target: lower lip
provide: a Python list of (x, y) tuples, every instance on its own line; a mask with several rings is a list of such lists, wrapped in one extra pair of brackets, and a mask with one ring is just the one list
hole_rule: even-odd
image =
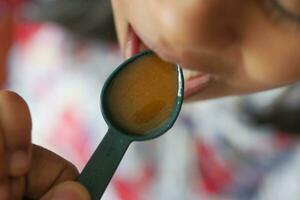
[[(209, 83), (211, 79), (211, 76), (206, 74), (202, 74), (204, 75), (198, 75), (198, 76), (187, 79), (185, 79), (184, 98), (188, 99), (193, 96), (205, 89), (206, 87)], [(132, 28), (133, 27), (129, 27), (128, 34), (125, 43), (124, 52), (124, 56), (127, 60), (130, 56), (131, 57), (140, 52), (141, 48), (140, 48), (143, 43)]]
[(185, 81), (184, 95), (185, 99), (188, 99), (202, 91), (207, 87), (211, 80), (211, 75), (205, 74), (204, 75), (200, 75), (186, 80)]
[(141, 44), (142, 44), (141, 41), (135, 32), (130, 25), (128, 28), (128, 32), (126, 37), (125, 42), (123, 49), (123, 55), (125, 59), (127, 59), (133, 56), (138, 53), (139, 53)]

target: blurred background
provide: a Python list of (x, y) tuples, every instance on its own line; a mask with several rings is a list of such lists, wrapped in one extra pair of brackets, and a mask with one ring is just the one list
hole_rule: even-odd
[[(300, 152), (298, 134), (300, 130), (300, 92), (298, 84), (294, 86), (242, 97), (234, 97), (185, 105), (175, 126), (169, 133), (156, 140), (132, 145), (126, 155), (103, 198), (107, 200), (251, 200), (300, 200)], [(110, 1), (96, 0), (0, 0), (0, 83), (3, 88), (18, 92), (28, 103), (33, 117), (33, 142), (48, 148), (74, 163), (81, 170), (106, 132), (107, 128), (101, 115), (99, 105), (100, 93), (104, 80), (122, 61), (116, 40)]]

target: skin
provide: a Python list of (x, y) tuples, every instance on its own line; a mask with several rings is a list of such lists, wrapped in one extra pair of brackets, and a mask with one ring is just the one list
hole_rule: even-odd
[[(300, 49), (300, 35), (299, 22), (286, 17), (278, 19), (279, 13), (274, 11), (266, 2), (271, 0), (178, 0), (112, 0), (113, 8), (120, 46), (125, 54), (128, 48), (128, 32), (130, 25), (145, 45), (154, 51), (165, 60), (180, 64), (184, 67), (208, 74), (215, 77), (206, 87), (192, 96), (190, 100), (199, 100), (260, 91), (291, 84), (299, 80), (300, 76), (300, 60), (298, 56)], [(21, 199), (25, 196), (36, 199), (49, 200), (47, 199), (84, 200), (90, 199), (86, 190), (79, 184), (73, 181), (79, 173), (72, 164), (53, 153), (31, 143), (31, 120), (28, 107), (23, 99), (17, 94), (7, 91), (0, 91), (0, 200)], [(276, 0), (286, 9), (297, 15), (300, 11), (299, 3), (295, 0)], [(2, 46), (0, 61), (4, 66), (4, 56), (9, 48)]]
[(28, 107), (24, 100), (18, 94), (8, 91), (1, 91), (0, 94), (0, 177), (0, 200), (21, 200), (25, 196), (34, 199), (48, 200), (53, 199), (78, 200), (89, 200), (90, 198), (88, 193), (83, 186), (73, 180), (78, 176), (78, 171), (72, 164), (50, 151), (36, 145), (31, 144), (31, 119)]
[[(73, 180), (79, 175), (77, 169), (69, 162), (50, 151), (31, 143), (31, 119), (29, 109), (25, 101), (16, 93), (8, 91), (0, 91), (0, 200), (22, 200), (24, 196), (33, 199), (49, 200), (52, 199), (77, 200), (89, 200), (90, 198), (88, 193), (84, 187)], [(0, 4), (0, 86), (5, 80), (6, 58), (8, 54), (12, 32), (12, 15), (9, 11), (3, 12)]]
[[(126, 53), (128, 27), (131, 26), (142, 42), (166, 61), (180, 64), (184, 68), (192, 69), (212, 75), (214, 79), (203, 89), (192, 96), (189, 100), (196, 100), (242, 94), (275, 88), (293, 83), (300, 79), (300, 60), (298, 54), (300, 50), (300, 29), (297, 27), (298, 23), (291, 19), (279, 19), (280, 14), (270, 4), (270, 0), (229, 0), (225, 1), (215, 0), (189, 0), (185, 1), (163, 0), (112, 0), (113, 9), (119, 41), (122, 51)], [(298, 0), (277, 0), (280, 4), (290, 11), (300, 15)]]

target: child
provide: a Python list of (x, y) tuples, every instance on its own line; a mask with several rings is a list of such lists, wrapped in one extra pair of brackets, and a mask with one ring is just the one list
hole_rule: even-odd
[(298, 1), (288, 0), (248, 0), (244, 1), (234, 0), (223, 2), (217, 0), (207, 1), (162, 1), (141, 0), (126, 1), (112, 0), (113, 9), (121, 48), (127, 58), (138, 52), (141, 46), (146, 46), (153, 50), (164, 59), (179, 64), (185, 69), (193, 71), (192, 77), (185, 77), (185, 87), (186, 99), (197, 100), (260, 91), (293, 83), (299, 80), (300, 74), (300, 62), (298, 55), (300, 48), (300, 32), (297, 26), (299, 25), (300, 9)]
[[(185, 92), (187, 100), (196, 100), (248, 93), (269, 89), (293, 83), (300, 79), (299, 59), (297, 54), (300, 42), (299, 31), (296, 27), (299, 22), (299, 6), (294, 0), (266, 0), (262, 1), (248, 0), (213, 1), (172, 1), (130, 0), (126, 1), (112, 0), (120, 45), (125, 57), (129, 57), (145, 48), (150, 48), (163, 58), (169, 61), (181, 64), (183, 68), (191, 70), (190, 75), (186, 75), (186, 88)], [(7, 180), (14, 182), (12, 177), (22, 177), (29, 172), (30, 177), (43, 177), (47, 175), (30, 175), (31, 170), (44, 172), (38, 163), (52, 161), (53, 156), (37, 156), (46, 151), (34, 146), (31, 165), (27, 162), (22, 167), (18, 166), (21, 162), (10, 164), (11, 157), (4, 158), (17, 147), (25, 145), (27, 155), (31, 154), (31, 148), (29, 144), (30, 126), (29, 112), (24, 101), (14, 93), (4, 92), (0, 95), (0, 106), (2, 106), (2, 124), (3, 134), (2, 146), (6, 146), (8, 150), (0, 156), (2, 164), (8, 159), (8, 171), (5, 166), (1, 165), (2, 179), (6, 181), (3, 185), (0, 194), (5, 199), (4, 195), (15, 194), (24, 195), (23, 191), (9, 193)], [(42, 193), (36, 185), (41, 185), (37, 180), (32, 179), (27, 187), (32, 186), (32, 191), (26, 194), (32, 197), (36, 197)], [(72, 182), (68, 182), (70, 190), (74, 187), (81, 187)], [(75, 176), (73, 172), (65, 179), (72, 180)], [(11, 123), (17, 120), (20, 122), (17, 127)], [(25, 138), (19, 137), (19, 129), (22, 134)], [(42, 158), (46, 160), (34, 162)], [(82, 194), (86, 194), (81, 188)], [(13, 136), (18, 133), (18, 137)]]

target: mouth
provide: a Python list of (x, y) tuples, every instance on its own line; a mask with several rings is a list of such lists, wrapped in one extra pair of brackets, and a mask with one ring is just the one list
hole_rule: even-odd
[(201, 92), (206, 88), (213, 79), (213, 76), (209, 74), (204, 73), (197, 71), (187, 69), (183, 68), (184, 80), (185, 80), (184, 97), (186, 99), (188, 99)]
[[(183, 71), (185, 88), (184, 89), (184, 97), (186, 100), (198, 94), (204, 90), (214, 78), (213, 77), (212, 75), (195, 70), (188, 69), (184, 66), (181, 66), (181, 67)], [(125, 59), (127, 59), (137, 54), (142, 51), (150, 49), (147, 45), (145, 45), (138, 35), (136, 33), (132, 28), (133, 27), (129, 26), (128, 31), (122, 51), (122, 53)], [(157, 54), (159, 55), (159, 51)]]
[(135, 55), (144, 50), (150, 49), (141, 41), (141, 40), (137, 35), (134, 30), (133, 30), (131, 26), (130, 27), (129, 25), (127, 34), (126, 36), (124, 45), (122, 49), (122, 53), (124, 58), (127, 59)]

